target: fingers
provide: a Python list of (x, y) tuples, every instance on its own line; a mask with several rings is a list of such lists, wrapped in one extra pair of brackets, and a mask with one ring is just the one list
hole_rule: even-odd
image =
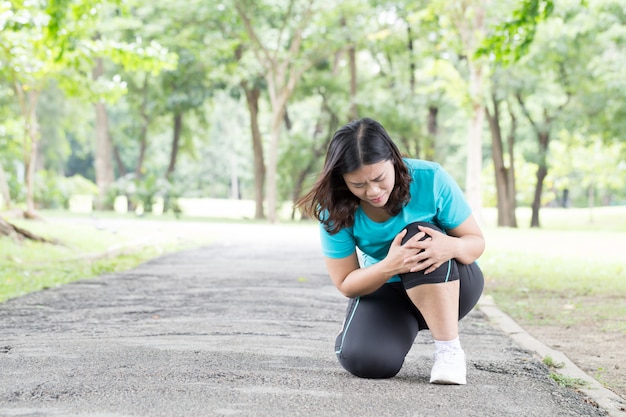
[(405, 236), (407, 232), (407, 229), (403, 229), (401, 232), (396, 235), (392, 242), (392, 245), (401, 245), (402, 240)]
[(419, 225), (418, 228), (421, 232), (426, 233), (426, 234), (431, 236), (431, 238), (436, 235), (438, 234), (442, 234), (441, 232), (435, 229), (425, 226), (423, 226)]
[(430, 273), (436, 270), (441, 264), (437, 264), (437, 263), (432, 261), (432, 259), (424, 259), (424, 260), (417, 262), (416, 266), (410, 268), (410, 272), (415, 272), (424, 271), (425, 275)]

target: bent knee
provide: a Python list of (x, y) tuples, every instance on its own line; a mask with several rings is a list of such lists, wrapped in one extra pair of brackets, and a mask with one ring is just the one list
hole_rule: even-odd
[(388, 355), (382, 355), (375, 352), (364, 352), (360, 351), (348, 352), (343, 351), (337, 353), (338, 359), (343, 368), (355, 376), (363, 378), (376, 378), (374, 379), (390, 378), (396, 375), (400, 370), (404, 361), (403, 357), (400, 358)]

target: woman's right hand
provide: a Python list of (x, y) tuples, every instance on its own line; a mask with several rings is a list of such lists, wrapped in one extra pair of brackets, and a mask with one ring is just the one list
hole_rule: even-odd
[[(417, 251), (402, 244), (403, 239), (407, 233), (407, 229), (404, 229), (396, 235), (392, 242), (386, 258), (384, 260), (387, 269), (393, 272), (393, 275), (410, 272), (411, 265), (406, 264), (406, 259), (411, 256), (415, 255)], [(415, 237), (419, 238), (419, 232)]]

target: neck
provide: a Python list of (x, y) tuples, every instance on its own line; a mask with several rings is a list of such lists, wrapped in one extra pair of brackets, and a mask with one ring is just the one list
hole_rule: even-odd
[(361, 207), (364, 212), (372, 221), (377, 222), (383, 222), (387, 220), (391, 217), (385, 210), (383, 207), (374, 207), (369, 204), (365, 203), (361, 203)]

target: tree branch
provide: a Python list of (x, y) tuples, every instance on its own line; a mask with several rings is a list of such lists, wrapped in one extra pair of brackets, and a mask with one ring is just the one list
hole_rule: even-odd
[(517, 91), (515, 97), (516, 95), (517, 100), (521, 107), (522, 111), (530, 123), (537, 134), (539, 134), (540, 130), (530, 114), (521, 95), (522, 94), (518, 91)]
[[(256, 48), (252, 48), (254, 53), (259, 61), (264, 66), (267, 71), (271, 71), (275, 70), (275, 60), (269, 53), (267, 49), (260, 40), (257, 35), (252, 25), (250, 20), (245, 11), (240, 1), (235, 1), (235, 6), (243, 22), (247, 32), (251, 39), (253, 43), (257, 45), (258, 49)], [(259, 54), (259, 50), (263, 53), (264, 58)]]

